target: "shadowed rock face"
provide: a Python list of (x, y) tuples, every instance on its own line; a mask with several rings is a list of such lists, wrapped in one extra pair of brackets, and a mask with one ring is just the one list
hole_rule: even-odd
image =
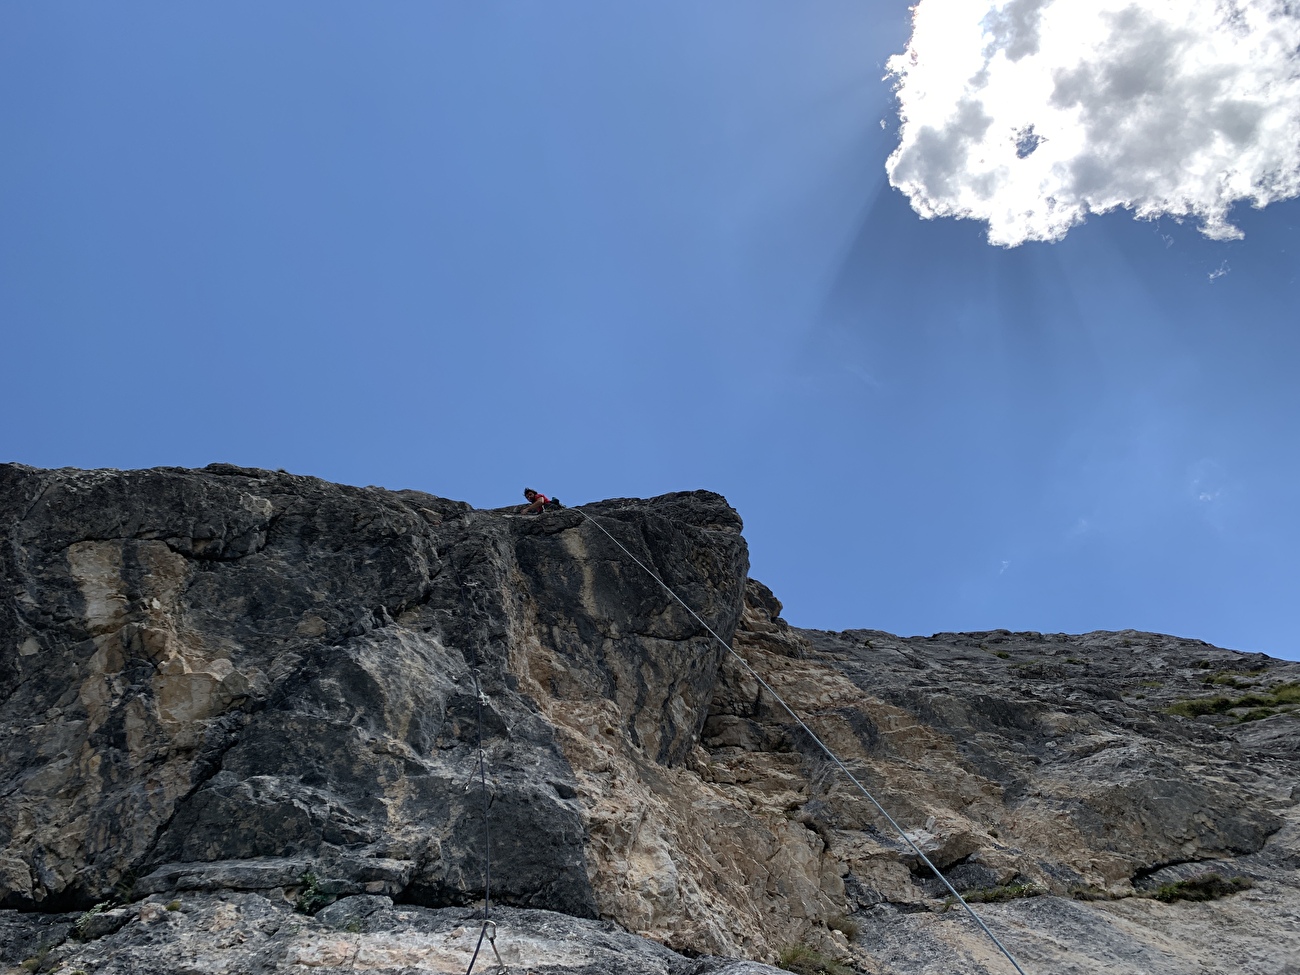
[[(1148, 633), (976, 633), (904, 638), (866, 629), (835, 633), (789, 628), (773, 593), (748, 579), (739, 517), (707, 491), (607, 502), (525, 518), (433, 497), (217, 465), (199, 471), (53, 472), (0, 464), (0, 905), (0, 959), (7, 966), (35, 957), (88, 971), (257, 970), (463, 971), (478, 931), (471, 907), (483, 897), (483, 851), (489, 847), (506, 963), (548, 972), (757, 975), (765, 966), (708, 956), (773, 960), (793, 947), (865, 972), (1009, 972), (1009, 964), (944, 898), (947, 892), (741, 664), (587, 519), (594, 518), (707, 620), (809, 722), (960, 890), (972, 896), (1029, 972), (1275, 975), (1300, 956), (1300, 793), (1300, 724), (1292, 691), (1300, 665)], [(1209, 903), (1162, 903), (1143, 894), (1213, 871), (1254, 885)], [(486, 836), (477, 777), (480, 726), (490, 802)]]
[[(124, 890), (142, 892), (183, 879), (192, 886), (284, 884), (313, 864), (342, 887), (436, 905), (463, 903), (483, 895), (481, 801), (474, 782), (480, 709), (492, 782), (491, 826), (498, 899), (587, 917), (597, 911), (585, 857), (586, 837), (572, 770), (511, 667), (544, 642), (551, 661), (548, 692), (556, 697), (602, 695), (618, 705), (617, 733), (668, 766), (682, 758), (704, 721), (720, 652), (652, 580), (626, 572), (610, 542), (573, 511), (525, 521), (416, 493), (340, 487), (307, 478), (216, 465), (201, 471), (43, 472), (10, 465), (0, 468), (0, 504), (5, 512), (4, 577), (11, 584), (0, 609), (1, 727), (0, 895), (9, 907), (84, 907)], [(746, 561), (737, 516), (717, 496), (699, 494), (591, 507), (621, 542), (679, 586), (717, 627), (729, 633), (739, 612)], [(483, 697), (475, 695), (473, 661), (478, 663)]]

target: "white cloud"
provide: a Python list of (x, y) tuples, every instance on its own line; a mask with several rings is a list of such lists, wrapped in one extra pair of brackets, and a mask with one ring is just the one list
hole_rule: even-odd
[(887, 62), (899, 97), (900, 143), (886, 164), (890, 178), (923, 217), (954, 216), (987, 221), (990, 243), (1012, 246), (1028, 240), (1057, 240), (1088, 215), (1124, 206), (1142, 218), (1194, 218), (1208, 237), (1226, 239), (1242, 235), (1226, 218), (1232, 203), (1244, 199), (1258, 206), (1300, 195), (1300, 2), (1289, 0), (986, 0), (918, 0), (908, 50)]
[(1210, 458), (1203, 458), (1191, 466), (1189, 473), (1189, 493), (1200, 503), (1211, 503), (1219, 500), (1225, 496), (1226, 488), (1226, 474), (1221, 464)]

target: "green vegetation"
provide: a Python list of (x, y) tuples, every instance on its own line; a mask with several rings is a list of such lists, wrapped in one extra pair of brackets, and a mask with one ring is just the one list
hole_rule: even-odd
[(1161, 885), (1151, 896), (1165, 903), (1172, 903), (1180, 900), (1197, 901), (1209, 901), (1230, 895), (1252, 887), (1254, 883), (1248, 878), (1240, 876), (1225, 879), (1217, 873), (1211, 872), (1186, 880)]
[(1280, 712), (1268, 707), (1262, 707), (1260, 708), (1254, 708), (1241, 715), (1237, 719), (1239, 723), (1244, 723), (1270, 717)]
[(77, 933), (78, 938), (84, 940), (91, 921), (105, 910), (113, 905), (108, 900), (97, 904), (79, 916), (74, 926)]
[(778, 960), (778, 967), (802, 975), (852, 975), (852, 968), (806, 945), (791, 945), (781, 951)]
[(181, 901), (177, 899), (171, 901), (166, 904), (166, 910), (170, 912), (179, 911), (181, 907)]
[(1043, 888), (1033, 883), (1024, 882), (1008, 885), (974, 889), (966, 892), (962, 895), (968, 903), (989, 903), (1006, 901), (1019, 898), (1039, 896), (1046, 892)]
[(1232, 676), (1223, 674), (1207, 677), (1202, 680), (1202, 684), (1208, 686), (1216, 685), (1229, 687), (1235, 689), (1245, 689), (1251, 686), (1243, 683)]
[(1072, 657), (1068, 657), (1065, 662), (1068, 664), (1077, 665), (1085, 665), (1086, 661), (1076, 658)]
[(137, 878), (134, 870), (127, 870), (114, 885), (114, 898), (119, 905), (124, 905), (131, 902)]
[(1242, 683), (1242, 677), (1248, 681), (1259, 678), (1260, 674), (1240, 671), (1221, 671), (1202, 679), (1202, 684), (1225, 686), (1235, 689), (1242, 689), (1254, 687), (1253, 683)]
[(1275, 703), (1280, 704), (1300, 704), (1300, 682), (1289, 682), (1277, 686), (1271, 690)]
[(50, 953), (56, 945), (56, 943), (42, 943), (38, 949), (36, 954), (24, 960), (19, 966), (22, 970), (29, 972), (35, 972), (41, 969)]
[(1140, 682), (1140, 686), (1147, 688), (1158, 688), (1163, 686), (1163, 682), (1158, 680), (1145, 680)]
[(335, 897), (323, 890), (319, 879), (312, 871), (306, 871), (300, 879), (301, 887), (295, 901), (295, 910), (302, 914), (313, 915), (319, 910), (334, 901)]
[(1237, 719), (1240, 721), (1256, 720), (1277, 713), (1277, 708), (1291, 710), (1290, 705), (1300, 704), (1300, 683), (1290, 682), (1274, 686), (1269, 690), (1232, 698), (1221, 695), (1207, 698), (1195, 698), (1176, 702), (1165, 709), (1166, 713), (1192, 718), (1213, 714), (1225, 714), (1236, 709), (1247, 708), (1253, 709)]
[(1233, 701), (1227, 697), (1217, 696), (1212, 698), (1191, 699), (1180, 701), (1168, 706), (1165, 710), (1168, 714), (1186, 717), (1196, 717), (1211, 714), (1228, 712), (1233, 706)]

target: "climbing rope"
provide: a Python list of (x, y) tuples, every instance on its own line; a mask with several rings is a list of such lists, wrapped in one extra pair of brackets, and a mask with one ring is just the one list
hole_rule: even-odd
[(483, 870), (484, 898), (483, 919), (477, 943), (465, 974), (471, 975), (490, 926), (494, 930), (490, 940), (495, 953), (495, 924), (490, 917), (491, 908), (490, 887), (491, 864), (489, 806), (490, 802), (486, 779), (486, 766), (482, 734), (482, 715), (483, 693), (479, 684), (477, 672), (477, 652), (472, 650), (471, 673), (476, 702), (477, 763), (482, 797), (483, 835)]
[[(483, 846), (483, 874), (484, 898), (483, 919), (477, 943), (466, 970), (466, 975), (471, 975), (485, 939), (489, 941), (500, 971), (504, 972), (506, 968), (496, 947), (496, 924), (491, 919), (491, 840), (489, 815), (490, 797), (486, 779), (486, 760), (483, 742), (483, 705), (485, 698), (478, 677), (479, 663), (476, 642), (472, 634), (468, 640), (470, 652), (469, 664), (476, 705), (476, 732), (477, 768), (482, 798)], [(463, 617), (468, 623), (470, 616), (465, 597), (465, 585), (458, 575), (458, 583)]]
[(992, 941), (1020, 975), (1026, 974), (1014, 957), (937, 867), (832, 750), (815, 734), (811, 728), (751, 665), (652, 570), (634, 555), (595, 519), (580, 508), (573, 508), (585, 519), (603, 533), (626, 555), (649, 575), (752, 675), (759, 684), (803, 730), (816, 745), (843, 773), (856, 789), (864, 795), (962, 906), (976, 924)]

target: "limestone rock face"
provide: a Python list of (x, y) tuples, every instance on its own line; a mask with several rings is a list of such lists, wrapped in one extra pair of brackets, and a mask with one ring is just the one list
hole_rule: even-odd
[[(866, 629), (835, 633), (789, 628), (773, 593), (749, 578), (739, 516), (716, 494), (693, 492), (519, 516), (416, 493), (345, 487), (287, 474), (217, 465), (198, 471), (47, 471), (0, 464), (0, 908), (0, 966), (92, 971), (464, 971), (478, 935), (486, 851), (502, 961), (509, 971), (755, 975), (782, 957), (795, 968), (880, 972), (1010, 972), (1010, 967), (886, 821), (760, 684), (756, 673), (807, 721), (1032, 972), (1290, 972), (1300, 954), (1300, 721), (1295, 712), (1300, 665), (1153, 634), (946, 634), (908, 639)], [(1147, 894), (1213, 871), (1230, 883), (1209, 903), (1163, 903)], [(604, 529), (684, 599), (736, 652), (721, 647)]]
[[(5, 596), (0, 606), (0, 731), (4, 758), (0, 771), (0, 896), (8, 907), (72, 908), (163, 884), (197, 887), (282, 885), (313, 863), (344, 890), (386, 894), (437, 906), (481, 897), (483, 835), (476, 775), (480, 716), (490, 783), (496, 896), (508, 902), (591, 917), (596, 911), (575, 774), (523, 685), (543, 688), (551, 701), (608, 699), (612, 723), (592, 733), (615, 736), (669, 768), (691, 747), (707, 712), (721, 649), (651, 579), (627, 571), (620, 552), (574, 511), (523, 520), (420, 494), (344, 488), (305, 478), (219, 466), (200, 471), (40, 472), (10, 465), (0, 468)], [(663, 573), (722, 631), (735, 627), (746, 566), (738, 519), (719, 497), (701, 494), (591, 507), (620, 542)]]
[[(470, 910), (396, 905), (387, 897), (369, 894), (349, 897), (311, 917), (296, 912), (281, 898), (241, 891), (225, 895), (193, 894), (164, 903), (155, 897), (116, 910), (115, 927), (110, 935), (70, 936), (43, 953), (29, 943), (20, 947), (47, 970), (95, 972), (99, 975), (170, 975), (177, 972), (253, 973), (291, 971), (324, 975), (354, 971), (464, 974), (478, 944), (481, 925)], [(628, 934), (613, 923), (580, 919), (550, 911), (496, 908), (494, 943), (484, 939), (474, 971), (493, 972), (505, 971), (597, 975), (780, 975), (780, 969), (732, 959), (686, 958), (648, 940)], [(7, 919), (0, 913), (0, 938), (5, 937)]]

